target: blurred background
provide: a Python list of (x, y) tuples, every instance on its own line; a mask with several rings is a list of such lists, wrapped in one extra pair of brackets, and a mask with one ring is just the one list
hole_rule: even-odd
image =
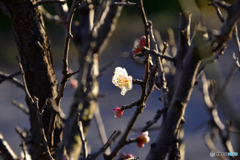
[[(110, 136), (114, 130), (124, 130), (135, 109), (125, 111), (122, 119), (118, 119), (114, 118), (113, 108), (131, 103), (139, 99), (141, 90), (140, 86), (134, 86), (133, 89), (124, 96), (120, 96), (120, 89), (111, 84), (114, 68), (118, 66), (125, 68), (134, 79), (142, 79), (144, 72), (144, 67), (133, 62), (130, 57), (135, 39), (140, 38), (144, 33), (144, 27), (138, 10), (134, 8), (125, 6), (123, 9), (115, 30), (106, 48), (101, 56), (100, 68), (112, 61), (117, 61), (117, 64), (108, 69), (103, 76), (99, 78), (100, 91), (99, 94), (106, 96), (99, 99), (100, 110), (106, 130), (108, 136)], [(183, 11), (190, 11), (193, 13), (192, 18), (192, 27), (199, 22), (204, 26), (219, 30), (221, 23), (213, 7), (208, 5), (209, 1), (205, 0), (171, 0), (165, 1), (145, 0), (144, 3), (147, 18), (153, 22), (153, 28), (157, 29), (161, 34), (162, 40), (169, 43), (169, 29), (174, 30), (176, 43), (178, 39), (178, 33), (179, 13)], [(185, 117), (186, 121), (185, 128), (185, 142), (186, 148), (185, 159), (193, 160), (214, 159), (209, 156), (210, 152), (204, 143), (203, 136), (206, 126), (195, 132), (196, 127), (210, 119), (209, 115), (206, 111), (200, 84), (194, 88), (191, 99), (187, 107)], [(21, 141), (14, 128), (18, 125), (23, 129), (29, 129), (28, 117), (21, 111), (10, 103), (14, 99), (25, 104), (25, 95), (23, 91), (12, 84), (8, 82), (3, 82), (0, 86), (0, 131), (16, 153), (20, 156), (21, 148), (19, 145)], [(19, 67), (15, 58), (18, 54), (10, 21), (0, 10), (0, 71), (11, 74), (19, 71)], [(58, 80), (61, 81), (61, 66), (65, 31), (59, 26), (45, 20), (48, 36), (50, 37), (55, 70)], [(231, 40), (224, 55), (220, 57), (218, 62), (210, 66), (208, 70), (208, 75), (222, 82), (227, 75), (233, 63), (232, 56), (233, 51), (237, 52), (237, 47)], [(131, 133), (130, 138), (133, 138), (139, 135), (138, 129), (144, 126), (147, 120), (151, 120), (157, 109), (162, 109), (162, 104), (158, 99), (160, 92), (155, 90), (149, 99), (145, 110), (136, 123), (135, 126), (136, 131)], [(240, 75), (238, 70), (234, 76), (226, 92), (226, 95), (235, 107), (240, 104), (240, 85), (238, 85)], [(139, 156), (143, 160), (149, 151), (150, 143), (154, 141), (159, 131), (150, 131), (151, 142), (141, 149), (135, 144), (131, 144), (123, 148), (121, 152), (130, 153), (135, 156)], [(87, 138), (92, 153), (97, 152), (102, 146), (100, 138), (98, 134), (96, 122), (93, 119)], [(68, 86), (65, 90), (65, 95), (62, 100), (62, 108), (67, 116), (69, 109), (73, 99), (74, 89)], [(73, 43), (70, 47), (69, 63), (73, 71), (78, 70), (78, 54)], [(234, 132), (231, 137), (234, 148), (240, 147), (238, 143), (234, 143), (238, 135)], [(222, 121), (225, 125), (228, 119), (220, 108), (219, 114)], [(50, 13), (55, 14), (54, 8), (50, 4), (43, 7)], [(224, 151), (219, 138), (215, 145), (220, 151)], [(240, 108), (235, 108), (240, 114)], [(159, 126), (161, 121), (153, 126)], [(222, 10), (225, 17), (226, 11)], [(233, 3), (233, 0), (231, 0), (227, 3)], [(123, 56), (124, 55), (129, 55), (129, 57)], [(19, 75), (17, 78), (22, 79)]]

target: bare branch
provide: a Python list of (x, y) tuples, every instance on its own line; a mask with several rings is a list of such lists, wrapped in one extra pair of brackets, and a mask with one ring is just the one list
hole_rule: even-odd
[(235, 64), (238, 69), (240, 70), (240, 66), (239, 59), (236, 57), (234, 51), (233, 53), (233, 59), (235, 60)]
[(22, 103), (17, 102), (16, 100), (12, 100), (12, 104), (21, 110), (27, 115), (29, 115), (29, 109), (25, 107)]
[(45, 19), (53, 23), (57, 24), (61, 24), (62, 22), (62, 21), (58, 15), (52, 15), (48, 12), (45, 10), (43, 6), (42, 5), (40, 9), (42, 14)]
[(4, 73), (0, 71), (0, 84), (6, 80), (7, 80), (14, 84), (18, 87), (24, 90), (24, 87), (21, 81), (20, 81), (16, 78), (14, 77), (21, 74), (21, 71), (15, 73), (11, 75), (6, 73)]
[(123, 105), (121, 108), (121, 110), (125, 110), (133, 108), (135, 106), (141, 105), (139, 104), (141, 103), (138, 99), (138, 101), (131, 103), (133, 104), (127, 105)]
[(211, 58), (205, 62), (200, 66), (197, 74), (196, 79), (200, 78), (199, 77), (208, 66), (213, 63), (216, 62), (217, 59), (222, 55), (223, 55), (226, 49), (226, 46), (223, 47)]
[(234, 63), (231, 68), (227, 77), (222, 87), (216, 95), (215, 97), (215, 101), (218, 101), (218, 99), (226, 89), (229, 84), (235, 73), (237, 68), (236, 69), (236, 64)]
[(228, 11), (230, 8), (232, 6), (224, 1), (218, 0), (214, 0), (216, 4)]
[(123, 6), (130, 6), (137, 7), (138, 9), (139, 5), (138, 3), (135, 3), (127, 1), (128, 2), (117, 2), (113, 3), (116, 5)]
[(83, 132), (82, 122), (80, 121), (78, 121), (79, 118), (77, 118), (78, 124), (79, 131), (81, 140), (82, 141), (83, 155), (84, 155), (83, 158), (84, 160), (87, 159), (88, 153), (86, 140)]
[[(41, 135), (41, 136), (45, 150), (45, 151), (47, 155), (49, 160), (54, 160), (54, 158), (52, 156), (49, 148), (47, 139), (45, 133), (42, 123), (42, 112), (40, 112), (38, 104), (38, 100), (35, 96), (34, 98), (34, 102), (32, 104), (33, 108), (34, 108), (37, 115), (39, 126), (40, 131)], [(43, 110), (42, 110), (43, 112), (45, 111)]]
[[(107, 135), (105, 129), (104, 124), (102, 120), (102, 117), (100, 113), (99, 105), (97, 104), (96, 103), (95, 111), (94, 113), (98, 128), (99, 133), (102, 141), (103, 145), (107, 142)], [(110, 147), (108, 147), (105, 153), (105, 154), (109, 155), (111, 152)]]
[(211, 4), (210, 2), (209, 5), (212, 5), (215, 9), (219, 18), (223, 24), (224, 21), (224, 18), (219, 8), (219, 7), (215, 2), (215, 0), (211, 0)]
[(5, 160), (19, 160), (19, 158), (14, 152), (9, 145), (4, 139), (3, 135), (0, 133), (0, 150), (1, 154), (4, 159)]
[(90, 160), (94, 160), (97, 159), (97, 158), (100, 154), (105, 152), (105, 151), (111, 143), (111, 140), (112, 142), (114, 135), (118, 132), (115, 130), (112, 134), (108, 140), (104, 145), (98, 152), (97, 154), (93, 155), (90, 159)]
[(161, 115), (167, 111), (167, 108), (166, 107), (162, 109), (157, 111), (157, 113), (153, 119), (147, 122), (146, 121), (146, 126), (142, 128), (142, 132), (144, 132), (148, 130), (154, 123), (158, 123), (157, 122), (161, 117)]
[(18, 126), (16, 126), (15, 129), (16, 131), (23, 141), (26, 141), (27, 136), (26, 132), (22, 131), (22, 129)]
[[(218, 127), (216, 128), (218, 129), (220, 138), (221, 138), (222, 144), (227, 152), (233, 152), (233, 148), (230, 140), (229, 139), (229, 129), (226, 130), (226, 128), (219, 118), (215, 104), (214, 104), (210, 98), (209, 91), (208, 92), (209, 86), (209, 84), (207, 80), (206, 79), (205, 75), (202, 75), (203, 90), (205, 103), (206, 105), (212, 120), (211, 121), (214, 127)], [(214, 101), (216, 101), (216, 97), (215, 97)], [(225, 133), (223, 132), (227, 132), (227, 134)], [(236, 68), (235, 65), (234, 67)]]
[(73, 36), (71, 32), (71, 27), (74, 13), (76, 9), (84, 0), (74, 0), (71, 7), (70, 12), (66, 21), (66, 31), (64, 47), (63, 56), (63, 64), (62, 71), (63, 77), (61, 83), (61, 84), (56, 101), (56, 102), (58, 106), (63, 95), (64, 90), (66, 85), (66, 83), (69, 77), (68, 72), (68, 60), (69, 48), (70, 40)]

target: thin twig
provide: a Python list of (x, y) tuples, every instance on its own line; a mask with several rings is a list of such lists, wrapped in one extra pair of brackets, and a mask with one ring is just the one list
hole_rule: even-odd
[[(222, 144), (227, 152), (233, 152), (233, 148), (231, 143), (229, 139), (229, 134), (224, 134), (224, 133), (226, 130), (226, 128), (219, 118), (215, 104), (210, 98), (208, 88), (209, 90), (209, 84), (204, 74), (202, 76), (203, 90), (205, 103), (209, 112), (210, 115), (212, 119), (211, 121), (213, 125), (214, 126), (218, 129), (219, 135), (222, 142)], [(216, 100), (216, 96), (214, 100), (215, 102)], [(228, 130), (227, 132), (229, 132)]]
[(199, 77), (208, 66), (213, 63), (216, 62), (217, 59), (222, 55), (223, 55), (226, 49), (226, 46), (223, 47), (211, 58), (201, 65), (201, 68), (200, 66), (197, 74), (196, 79), (196, 81)]
[(98, 152), (98, 153), (93, 156), (92, 156), (90, 160), (94, 160), (97, 159), (97, 158), (100, 154), (105, 152), (106, 148), (107, 149), (111, 142), (114, 136), (117, 132), (116, 129), (112, 134), (108, 140), (104, 145)]
[(224, 21), (224, 18), (219, 8), (219, 7), (215, 2), (215, 0), (211, 0), (211, 4), (210, 2), (209, 5), (212, 5), (215, 9), (219, 18), (223, 24)]
[(214, 0), (216, 4), (228, 11), (230, 9), (231, 5), (225, 2), (226, 1), (218, 0)]
[(135, 55), (135, 57), (141, 57), (146, 55), (149, 54), (153, 56), (160, 57), (162, 59), (166, 59), (164, 60), (175, 62), (175, 58), (173, 57), (167, 56), (159, 53), (155, 50), (151, 50), (145, 47), (144, 48), (143, 52)]
[(133, 108), (135, 106), (139, 106), (141, 102), (139, 101), (135, 101), (137, 102), (134, 102), (129, 105), (123, 105), (121, 108), (121, 110), (125, 110)]
[(157, 122), (161, 117), (162, 114), (166, 112), (168, 108), (167, 109), (166, 107), (162, 109), (157, 111), (157, 113), (154, 118), (150, 121), (146, 122), (146, 126), (142, 128), (142, 132), (144, 132), (148, 130), (154, 123), (158, 123)]
[(4, 73), (0, 71), (0, 84), (6, 80), (7, 80), (14, 84), (18, 87), (24, 90), (24, 86), (21, 81), (14, 77), (21, 74), (21, 71), (15, 73), (11, 75), (6, 73)]
[(124, 143), (127, 145), (132, 143), (136, 143), (138, 139), (137, 138), (133, 138), (128, 140)]
[(25, 73), (22, 65), (18, 58), (18, 57), (15, 58), (17, 59), (22, 75), (23, 82), (24, 86), (24, 89), (27, 95), (31, 102), (32, 103), (34, 103), (34, 101), (29, 92), (28, 89), (26, 82)]
[(141, 86), (143, 85), (143, 81), (138, 79), (133, 79), (132, 82), (133, 84), (137, 84)]
[(40, 9), (42, 14), (44, 18), (50, 22), (55, 23), (53, 24), (58, 24), (58, 25), (62, 23), (62, 21), (60, 17), (58, 16), (60, 15), (52, 15), (48, 12), (45, 10), (43, 6), (42, 5)]
[(27, 115), (29, 115), (29, 109), (25, 107), (22, 103), (17, 102), (16, 100), (12, 100), (12, 104), (21, 110)]
[(83, 158), (84, 160), (87, 159), (88, 153), (86, 140), (84, 135), (83, 130), (82, 122), (80, 121), (79, 120), (78, 122), (79, 118), (77, 118), (78, 124), (78, 127), (81, 140), (82, 144), (83, 152)]
[[(207, 131), (205, 134), (204, 132), (204, 141), (210, 152), (211, 151), (212, 151), (216, 153), (216, 152), (220, 152), (221, 151), (217, 150), (214, 144), (211, 139), (210, 135)], [(225, 158), (220, 156), (217, 157), (220, 159), (225, 160)]]
[(139, 3), (135, 3), (127, 1), (128, 2), (117, 2), (113, 3), (116, 5), (123, 6), (130, 6), (137, 7), (137, 9), (139, 5), (137, 4)]
[(117, 61), (113, 61), (109, 63), (103, 67), (99, 69), (99, 76), (97, 77), (101, 77), (103, 74), (103, 72), (108, 71), (106, 70), (110, 69), (110, 67), (117, 64)]
[(240, 70), (240, 66), (239, 59), (236, 57), (234, 51), (233, 53), (233, 59), (235, 60), (235, 64), (238, 69)]
[(17, 127), (16, 125), (15, 130), (24, 142), (25, 141), (26, 141), (27, 136), (26, 132), (22, 131), (22, 130), (18, 125)]
[[(63, 62), (62, 71), (63, 77), (61, 83), (61, 84), (56, 101), (57, 105), (59, 105), (60, 101), (63, 96), (64, 88), (65, 90), (67, 80), (71, 77), (69, 73), (68, 75), (68, 65), (69, 67), (68, 60), (69, 49), (70, 39), (74, 37), (73, 36), (71, 32), (71, 29), (73, 17), (76, 9), (84, 0), (74, 0), (71, 7), (70, 12), (66, 21), (66, 31), (64, 47), (63, 56)], [(76, 73), (78, 72), (74, 72), (74, 74)]]
[[(100, 113), (99, 105), (97, 103), (95, 107), (95, 111), (94, 113), (98, 128), (99, 133), (103, 144), (105, 144), (107, 141), (107, 135), (105, 129), (104, 124), (102, 120), (102, 117)], [(108, 147), (105, 153), (105, 154), (109, 155), (111, 152), (110, 148)]]
[(41, 136), (45, 150), (46, 153), (48, 157), (48, 159), (53, 160), (55, 159), (52, 156), (49, 148), (47, 139), (45, 133), (42, 123), (42, 115), (44, 111), (43, 109), (42, 113), (40, 112), (38, 104), (38, 100), (35, 96), (34, 98), (34, 103), (32, 103), (32, 105), (35, 110), (38, 120), (39, 127), (41, 135)]
[[(112, 153), (106, 158), (109, 160), (113, 159), (117, 155), (120, 150), (125, 144), (130, 133), (137, 119), (142, 112), (146, 106), (145, 103), (147, 99), (146, 100), (148, 78), (149, 76), (149, 70), (150, 54), (147, 54), (146, 57), (145, 72), (145, 74), (142, 86), (142, 91), (140, 101), (140, 103), (137, 108), (134, 114), (128, 124), (127, 127), (119, 141), (117, 145), (113, 150)], [(144, 9), (143, 2), (142, 0), (138, 0), (139, 9), (141, 14), (145, 30), (146, 42), (146, 47), (149, 48), (150, 46), (149, 27), (148, 23)]]
[(23, 160), (26, 160), (26, 142), (22, 140), (22, 142), (20, 146), (22, 147), (22, 151), (24, 156)]
[(215, 97), (215, 101), (219, 101), (218, 100), (222, 94), (226, 89), (229, 84), (235, 73), (237, 68), (236, 67), (235, 63), (234, 63), (231, 68), (229, 73), (223, 85), (219, 91), (216, 95)]
[(6, 160), (19, 160), (19, 158), (14, 152), (9, 145), (4, 139), (3, 135), (0, 133), (0, 152), (2, 157)]

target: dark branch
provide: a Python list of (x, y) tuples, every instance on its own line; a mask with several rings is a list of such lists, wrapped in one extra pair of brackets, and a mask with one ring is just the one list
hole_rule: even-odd
[(142, 132), (144, 132), (148, 130), (154, 123), (158, 123), (157, 122), (161, 117), (162, 114), (166, 112), (168, 108), (167, 109), (166, 107), (162, 109), (157, 111), (157, 113), (154, 118), (150, 121), (146, 122), (146, 126), (142, 128)]
[(22, 103), (17, 102), (16, 100), (12, 100), (12, 104), (21, 110), (27, 115), (29, 115), (29, 109), (25, 107)]
[(21, 81), (20, 81), (16, 78), (14, 77), (20, 75), (21, 73), (21, 71), (15, 73), (11, 75), (4, 73), (0, 71), (0, 84), (6, 80), (7, 80), (14, 84), (18, 87), (24, 90), (24, 86)]
[(5, 160), (19, 160), (19, 158), (14, 152), (9, 145), (4, 139), (4, 138), (0, 132), (0, 150), (1, 154), (4, 159)]

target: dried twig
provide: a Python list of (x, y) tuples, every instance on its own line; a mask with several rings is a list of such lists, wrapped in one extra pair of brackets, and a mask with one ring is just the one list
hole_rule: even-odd
[(45, 151), (47, 155), (50, 160), (54, 160), (51, 154), (49, 149), (47, 140), (44, 129), (42, 123), (42, 115), (44, 111), (45, 107), (44, 105), (41, 110), (41, 112), (39, 107), (38, 104), (38, 99), (36, 97), (32, 97), (29, 91), (28, 90), (28, 86), (27, 88), (25, 77), (25, 73), (23, 67), (21, 63), (18, 59), (18, 57), (16, 57), (19, 64), (20, 69), (21, 69), (24, 85), (27, 96), (29, 98), (30, 102), (32, 105), (32, 106), (35, 110), (37, 116), (39, 128), (41, 135), (41, 136), (45, 150)]
[(219, 18), (223, 24), (224, 21), (224, 18), (219, 8), (219, 7), (215, 2), (215, 0), (211, 0), (211, 4), (210, 2), (209, 5), (212, 5), (215, 9)]
[(0, 133), (0, 148), (1, 156), (6, 160), (19, 160), (19, 158), (14, 152), (9, 145), (4, 139), (3, 135)]
[(128, 2), (116, 2), (113, 4), (123, 6), (128, 6), (139, 7), (139, 4), (137, 3), (135, 3), (127, 1)]
[(214, 100), (215, 100), (216, 103), (222, 94), (226, 89), (234, 75), (236, 71), (236, 67), (235, 63), (234, 63), (231, 68), (227, 77), (222, 87), (218, 92), (216, 95)]
[(135, 102), (134, 102), (129, 105), (123, 105), (121, 108), (121, 110), (124, 110), (131, 109), (135, 106), (139, 106), (141, 103), (139, 100)]
[(39, 126), (40, 131), (41, 135), (41, 136), (45, 150), (45, 151), (47, 155), (50, 160), (54, 160), (54, 158), (52, 156), (49, 148), (47, 139), (45, 133), (42, 123), (42, 115), (44, 111), (44, 110), (43, 108), (42, 113), (39, 109), (38, 102), (38, 100), (35, 96), (34, 98), (34, 103), (33, 101), (32, 105), (34, 108), (37, 115)]
[[(98, 128), (99, 133), (102, 141), (103, 145), (107, 142), (107, 135), (105, 129), (104, 124), (102, 120), (102, 115), (101, 117), (100, 110), (98, 104), (97, 104), (95, 108), (95, 112), (94, 113)], [(110, 148), (108, 147), (105, 153), (105, 154), (109, 155), (111, 152)]]
[(26, 142), (27, 134), (26, 132), (22, 131), (22, 129), (18, 126), (16, 126), (15, 129), (18, 134), (21, 138), (22, 140)]
[(104, 145), (98, 152), (99, 153), (97, 153), (90, 158), (90, 160), (94, 160), (97, 159), (97, 158), (100, 154), (105, 152), (105, 151), (109, 146), (111, 144), (111, 140), (112, 142), (114, 135), (118, 132), (115, 130), (112, 134), (108, 140)]
[[(66, 31), (64, 47), (63, 56), (63, 64), (62, 71), (63, 77), (61, 83), (61, 84), (56, 101), (57, 105), (59, 105), (61, 99), (63, 95), (63, 94), (68, 78), (70, 78), (73, 74), (68, 74), (68, 60), (69, 48), (70, 40), (73, 36), (71, 32), (71, 28), (72, 24), (73, 16), (76, 9), (82, 2), (84, 0), (74, 0), (71, 7), (70, 12), (66, 21)], [(76, 71), (78, 72), (74, 72), (74, 75), (75, 74), (80, 71)]]
[[(209, 112), (210, 115), (212, 119), (211, 121), (214, 127), (216, 127), (218, 129), (220, 138), (221, 138), (222, 144), (227, 152), (233, 152), (233, 148), (231, 143), (229, 139), (229, 130), (226, 130), (226, 129), (224, 125), (219, 118), (215, 104), (211, 99), (209, 93), (208, 88), (209, 90), (209, 84), (207, 80), (206, 79), (205, 75), (202, 75), (203, 90), (205, 103)], [(215, 102), (216, 98), (216, 96), (214, 100)], [(226, 132), (227, 132), (227, 134), (223, 133)]]
[(155, 50), (151, 50), (145, 47), (144, 48), (143, 52), (135, 55), (137, 57), (141, 57), (146, 55), (149, 54), (153, 56), (160, 57), (162, 59), (166, 59), (164, 60), (175, 62), (175, 58), (173, 57), (167, 56), (159, 53)]
[(146, 121), (146, 126), (142, 128), (142, 132), (144, 132), (148, 130), (154, 123), (158, 123), (157, 122), (161, 117), (161, 115), (167, 111), (167, 108), (166, 107), (162, 109), (157, 111), (157, 113), (153, 119), (147, 122)]
[(14, 84), (18, 87), (24, 90), (24, 87), (21, 81), (20, 81), (16, 78), (14, 77), (21, 74), (21, 71), (15, 73), (11, 75), (6, 73), (4, 73), (0, 71), (0, 84), (6, 80), (7, 80)]
[(12, 100), (12, 104), (21, 110), (27, 115), (29, 115), (29, 109), (25, 107), (22, 103), (17, 102), (16, 100)]
[(53, 23), (57, 24), (61, 24), (62, 22), (62, 21), (58, 15), (52, 15), (43, 8), (43, 7), (42, 5), (40, 9), (42, 14), (45, 19)]
[(77, 118), (78, 124), (79, 132), (82, 143), (83, 153), (83, 158), (84, 160), (87, 159), (88, 153), (86, 140), (83, 132), (82, 122), (80, 121), (78, 121), (79, 118)]
[(197, 74), (196, 79), (200, 78), (199, 77), (208, 66), (213, 63), (216, 62), (217, 59), (222, 55), (223, 55), (226, 49), (226, 46), (225, 46), (221, 48), (215, 55), (200, 66)]
[[(131, 131), (137, 119), (142, 112), (146, 106), (145, 103), (147, 99), (146, 95), (147, 93), (147, 86), (149, 74), (149, 68), (150, 54), (147, 54), (146, 57), (145, 72), (144, 81), (143, 79), (142, 87), (142, 91), (140, 101), (140, 103), (137, 108), (134, 114), (128, 124), (127, 127), (119, 141), (117, 145), (113, 150), (112, 153), (106, 158), (109, 160), (113, 159), (118, 153), (123, 146), (124, 146)], [(149, 26), (144, 9), (142, 0), (138, 0), (139, 9), (142, 17), (143, 22), (145, 29), (146, 43), (146, 47), (149, 48), (150, 46), (149, 27)]]
[[(225, 2), (226, 1), (218, 0), (214, 0), (216, 4), (228, 11), (230, 9), (231, 5)], [(213, 0), (209, 0), (211, 1)]]

